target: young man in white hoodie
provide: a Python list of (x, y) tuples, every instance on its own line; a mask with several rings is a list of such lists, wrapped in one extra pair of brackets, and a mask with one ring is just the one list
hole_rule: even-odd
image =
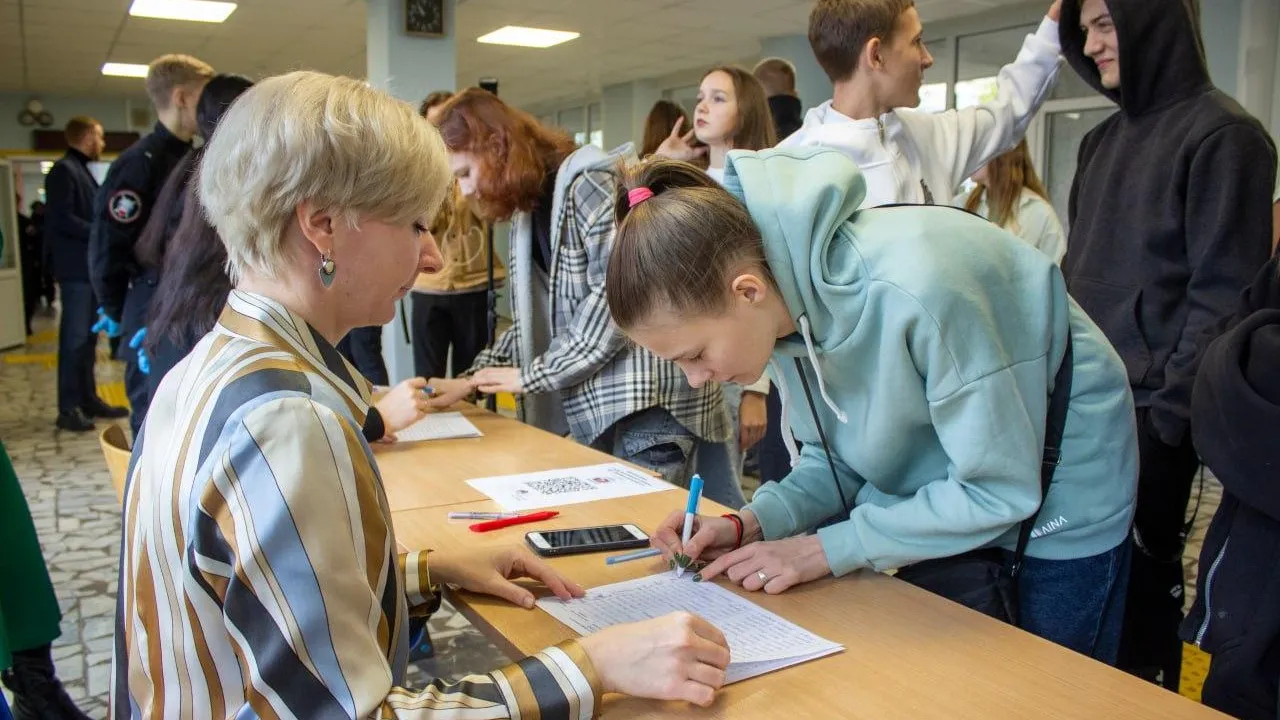
[(1052, 90), (1062, 61), (1058, 30), (1061, 0), (1055, 1), (1035, 33), (1027, 37), (1016, 60), (999, 71), (996, 99), (977, 106), (935, 114), (916, 111), (923, 74), (934, 62), (923, 41), (923, 28), (913, 0), (819, 0), (809, 16), (809, 40), (816, 58), (833, 83), (833, 99), (809, 111), (801, 128), (781, 143), (781, 147), (826, 146), (839, 149), (852, 158), (866, 177), (867, 193), (863, 208), (896, 203), (945, 203), (966, 178), (996, 156), (1013, 148), (1023, 137), (1032, 118)]

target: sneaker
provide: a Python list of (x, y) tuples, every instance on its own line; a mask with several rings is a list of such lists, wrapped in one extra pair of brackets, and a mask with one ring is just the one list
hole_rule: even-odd
[(110, 405), (100, 399), (95, 397), (81, 408), (84, 414), (89, 418), (112, 419), (119, 419), (129, 417), (129, 411), (127, 408)]
[(77, 408), (68, 412), (60, 413), (57, 418), (55, 424), (57, 428), (72, 432), (89, 432), (95, 429), (94, 423), (84, 412)]

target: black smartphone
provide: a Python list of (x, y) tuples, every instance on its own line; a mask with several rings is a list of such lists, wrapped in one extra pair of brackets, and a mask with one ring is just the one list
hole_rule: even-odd
[(526, 534), (526, 541), (537, 554), (545, 557), (647, 547), (650, 539), (643, 530), (633, 524), (622, 524), (584, 528), (530, 532)]

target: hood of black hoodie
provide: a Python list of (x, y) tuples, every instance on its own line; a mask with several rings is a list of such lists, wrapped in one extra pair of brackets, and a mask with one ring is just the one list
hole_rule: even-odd
[[(1273, 498), (1273, 508), (1266, 508), (1272, 516), (1280, 517), (1280, 499), (1276, 499), (1274, 487), (1280, 468), (1280, 453), (1276, 449), (1276, 429), (1280, 427), (1280, 373), (1275, 372), (1280, 355), (1280, 309), (1264, 309), (1253, 313), (1211, 345), (1198, 370), (1192, 411), (1196, 427), (1195, 436), (1196, 446), (1205, 462), (1222, 479), (1225, 486), (1237, 493), (1246, 491), (1245, 485), (1256, 485), (1259, 496)], [(1275, 262), (1267, 266), (1275, 271)]]
[(1105, 0), (1117, 32), (1121, 84), (1118, 90), (1103, 88), (1096, 64), (1084, 52), (1086, 36), (1080, 22), (1082, 0), (1064, 0), (1061, 13), (1060, 38), (1063, 54), (1076, 72), (1095, 89), (1117, 103), (1126, 115), (1138, 116), (1203, 92), (1211, 86), (1200, 30), (1200, 19), (1197, 0)]

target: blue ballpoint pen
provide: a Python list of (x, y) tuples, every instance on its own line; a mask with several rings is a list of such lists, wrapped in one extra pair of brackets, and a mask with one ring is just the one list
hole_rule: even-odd
[(606, 558), (606, 565), (612, 565), (661, 555), (661, 551), (655, 548), (649, 548), (625, 554)]
[[(695, 474), (691, 479), (682, 535), (682, 550), (686, 547), (690, 540), (697, 511), (703, 489), (703, 481), (699, 474)], [(685, 568), (678, 563), (675, 569), (677, 579), (682, 577)]]

